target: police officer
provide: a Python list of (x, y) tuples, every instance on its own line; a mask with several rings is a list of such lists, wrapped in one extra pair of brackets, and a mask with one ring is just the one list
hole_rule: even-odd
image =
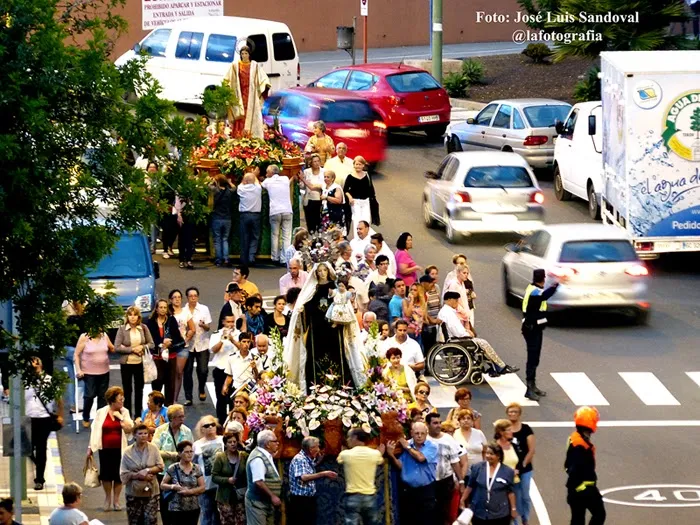
[(526, 376), (527, 389), (524, 397), (536, 401), (547, 394), (536, 386), (536, 369), (539, 364), (543, 337), (543, 331), (547, 322), (545, 315), (547, 308), (546, 300), (556, 292), (559, 282), (544, 290), (545, 278), (545, 269), (536, 269), (533, 273), (533, 282), (526, 288), (522, 305), (523, 316), (522, 327), (522, 333), (525, 339), (527, 351)]
[(585, 525), (586, 510), (590, 511), (591, 515), (590, 525), (603, 525), (606, 518), (606, 513), (601, 495), (596, 485), (597, 477), (595, 470), (595, 448), (590, 440), (591, 434), (595, 432), (600, 418), (598, 411), (592, 407), (584, 406), (577, 410), (574, 417), (576, 429), (569, 437), (565, 463), (565, 469), (568, 475), (567, 486), (567, 502), (571, 509), (571, 525)]

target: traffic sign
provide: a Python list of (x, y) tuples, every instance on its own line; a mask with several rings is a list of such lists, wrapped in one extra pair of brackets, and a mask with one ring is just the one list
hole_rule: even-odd
[(368, 16), (368, 0), (360, 0), (360, 12), (361, 16)]

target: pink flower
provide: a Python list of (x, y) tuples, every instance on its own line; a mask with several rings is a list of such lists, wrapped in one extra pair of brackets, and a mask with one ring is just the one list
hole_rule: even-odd
[(271, 379), (269, 383), (271, 388), (275, 389), (282, 385), (283, 381), (284, 381), (282, 377), (278, 376), (276, 376)]
[(246, 421), (250, 429), (256, 431), (260, 431), (265, 428), (265, 424), (262, 418), (255, 412), (251, 412), (248, 416)]
[(376, 383), (375, 382), (374, 387), (375, 392), (379, 395), (383, 395), (388, 393), (389, 391), (385, 384), (383, 383)]
[(271, 394), (268, 392), (263, 391), (258, 394), (257, 399), (257, 403), (264, 407), (268, 406), (272, 401), (273, 400)]

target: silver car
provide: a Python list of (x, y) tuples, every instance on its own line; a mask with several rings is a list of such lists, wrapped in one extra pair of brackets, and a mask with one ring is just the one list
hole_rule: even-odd
[(524, 295), (526, 287), (532, 280), (533, 270), (540, 268), (547, 272), (546, 287), (558, 281), (562, 283), (555, 294), (547, 301), (549, 310), (561, 310), (571, 308), (620, 309), (634, 314), (638, 322), (643, 324), (647, 321), (650, 307), (648, 292), (649, 270), (639, 259), (633, 247), (631, 237), (624, 231), (614, 225), (586, 224), (561, 224), (545, 226), (520, 242), (506, 247), (507, 253), (503, 259), (503, 288), (506, 305), (517, 306)]
[(572, 106), (568, 103), (556, 100), (531, 98), (533, 99), (515, 99), (497, 100), (490, 103), (479, 112), (475, 118), (471, 118), (466, 121), (449, 125), (445, 134), (445, 145), (448, 153), (457, 151), (490, 150), (512, 151), (523, 156), (533, 168), (548, 168), (553, 165), (554, 151), (554, 140), (557, 135), (555, 128), (556, 122), (565, 120)]
[(462, 236), (477, 232), (511, 232), (526, 233), (542, 227), (544, 219), (543, 196), (536, 178), (528, 164), (522, 157), (514, 153), (498, 152), (460, 152), (447, 155), (436, 172), (426, 172), (427, 181), (423, 193), (423, 218), (427, 227), (432, 228), (441, 223), (445, 226), (447, 239), (451, 243), (457, 242)]

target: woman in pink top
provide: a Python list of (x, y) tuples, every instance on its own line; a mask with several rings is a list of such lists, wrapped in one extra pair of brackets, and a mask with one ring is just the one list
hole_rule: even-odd
[(84, 380), (83, 419), (83, 426), (87, 428), (90, 424), (90, 414), (94, 398), (97, 397), (97, 409), (106, 406), (105, 394), (109, 386), (109, 359), (108, 352), (114, 352), (114, 347), (106, 333), (101, 333), (94, 337), (84, 332), (80, 337), (75, 350), (74, 360), (76, 376)]
[(399, 237), (396, 243), (397, 250), (395, 254), (395, 258), (397, 271), (397, 277), (400, 277), (408, 288), (418, 280), (417, 272), (423, 269), (415, 263), (409, 253), (409, 250), (413, 248), (412, 236), (409, 232), (404, 232)]

